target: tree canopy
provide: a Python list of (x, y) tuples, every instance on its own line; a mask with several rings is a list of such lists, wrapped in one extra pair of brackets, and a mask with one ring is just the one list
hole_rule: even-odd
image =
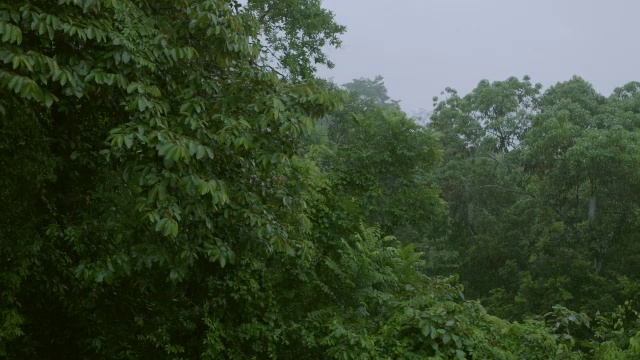
[(640, 85), (632, 81), (604, 98), (587, 81), (577, 77), (543, 91), (527, 77), (481, 83), (468, 95), (447, 88), (426, 127), (415, 122), (388, 95), (382, 77), (356, 79), (340, 87), (315, 76), (316, 66), (333, 66), (325, 53), (326, 46), (338, 46), (344, 29), (319, 0), (189, 0), (185, 1), (101, 0), (20, 0), (0, 3), (0, 356), (11, 358), (218, 359), (579, 359), (636, 359), (640, 352), (638, 307), (638, 225)]

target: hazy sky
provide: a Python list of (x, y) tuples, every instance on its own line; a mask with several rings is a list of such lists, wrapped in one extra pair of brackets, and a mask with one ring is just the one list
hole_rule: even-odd
[(640, 0), (327, 0), (323, 0), (323, 5), (334, 12), (339, 23), (347, 26), (347, 32), (343, 37), (343, 46), (337, 50), (329, 50), (329, 56), (336, 65), (333, 70), (322, 69), (319, 74), (341, 84), (358, 77), (384, 76), (390, 97), (400, 100), (404, 110), (412, 115), (420, 109), (432, 110), (432, 98), (448, 86), (466, 94), (482, 79), (503, 80), (510, 76), (531, 75), (532, 81), (542, 83), (545, 87), (578, 75), (591, 82), (599, 92), (607, 95), (616, 87), (640, 78)]

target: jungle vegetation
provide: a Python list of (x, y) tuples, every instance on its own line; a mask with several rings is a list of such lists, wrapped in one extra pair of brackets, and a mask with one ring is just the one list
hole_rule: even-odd
[(640, 82), (629, 82), (605, 97), (578, 76), (545, 89), (527, 77), (481, 82), (466, 96), (446, 88), (425, 125), (411, 118), (388, 96), (382, 76), (337, 85), (317, 77), (316, 66), (333, 66), (322, 49), (338, 45), (345, 30), (317, 0), (14, 0), (0, 2), (0, 357), (19, 359), (640, 359), (640, 171)]

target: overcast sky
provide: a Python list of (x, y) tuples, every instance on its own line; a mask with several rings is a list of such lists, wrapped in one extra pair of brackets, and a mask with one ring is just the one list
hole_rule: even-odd
[(545, 87), (578, 75), (591, 82), (599, 92), (607, 95), (616, 87), (640, 78), (640, 0), (327, 0), (323, 0), (323, 5), (334, 12), (339, 23), (347, 26), (347, 32), (343, 37), (343, 46), (337, 50), (329, 50), (329, 56), (336, 65), (333, 70), (321, 69), (320, 76), (334, 79), (337, 84), (344, 84), (354, 78), (382, 75), (392, 98), (399, 99), (404, 110), (412, 115), (420, 109), (432, 110), (432, 98), (449, 86), (463, 93), (470, 91), (482, 79), (503, 80), (510, 76), (531, 75), (532, 81), (542, 83)]

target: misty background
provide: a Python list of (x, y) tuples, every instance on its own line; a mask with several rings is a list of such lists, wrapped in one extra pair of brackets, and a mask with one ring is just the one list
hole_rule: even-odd
[(329, 57), (337, 66), (333, 69), (320, 68), (319, 75), (331, 79), (338, 84), (343, 84), (355, 78), (383, 76), (391, 97), (400, 101), (403, 110), (412, 115), (431, 111), (433, 97), (449, 86), (464, 94), (473, 89), (481, 79), (502, 80), (512, 76), (530, 75), (532, 81), (541, 83), (546, 87), (577, 75), (592, 83), (599, 92), (608, 96), (614, 88), (633, 80), (638, 80), (640, 52), (637, 39), (639, 28), (637, 17), (640, 12), (640, 1), (632, 0), (597, 1), (593, 0), (548, 0), (526, 1), (502, 0), (323, 0), (323, 6), (334, 12), (337, 22), (348, 27), (341, 48), (328, 50)]

